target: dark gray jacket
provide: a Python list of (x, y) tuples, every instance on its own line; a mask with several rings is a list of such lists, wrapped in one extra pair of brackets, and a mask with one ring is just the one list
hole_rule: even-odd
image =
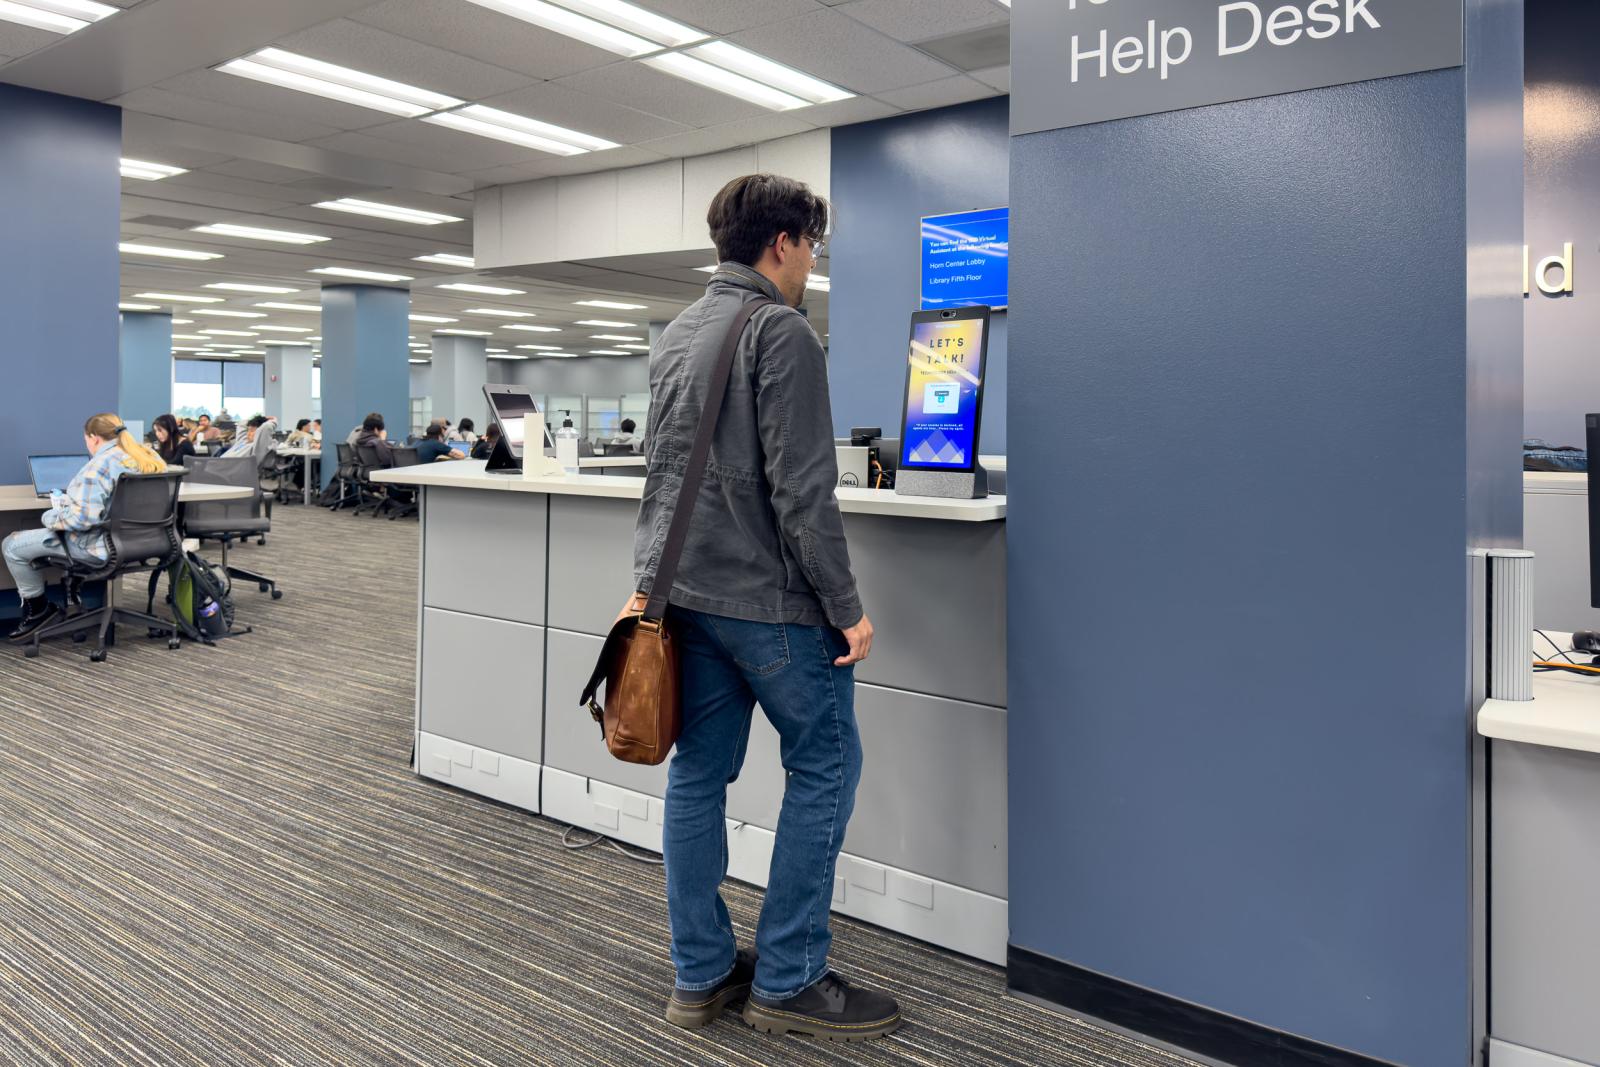
[(737, 263), (724, 263), (708, 282), (706, 295), (675, 318), (654, 346), (650, 358), (650, 431), (647, 441), (647, 477), (635, 533), (634, 561), (636, 589), (650, 592), (717, 356), (739, 305), (762, 294), (778, 302), (755, 313), (741, 339), (670, 600), (681, 607), (748, 620), (851, 627), (863, 617), (835, 493), (838, 477), (824, 349), (806, 318), (783, 303), (775, 286), (756, 271)]

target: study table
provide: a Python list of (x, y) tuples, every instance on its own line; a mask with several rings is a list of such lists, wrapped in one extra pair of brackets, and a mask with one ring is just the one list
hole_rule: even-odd
[(314, 449), (298, 446), (278, 445), (275, 450), (277, 455), (287, 458), (300, 458), (303, 462), (303, 502), (308, 506), (313, 502), (313, 485), (320, 486), (320, 460), (323, 454), (320, 448)]
[[(486, 473), (480, 461), (460, 461), (373, 472), (372, 481), (419, 488), (422, 538), (419, 578), (415, 769), (418, 774), (651, 850), (660, 851), (666, 768), (623, 764), (609, 757), (592, 717), (577, 701), (614, 618), (632, 590), (632, 533), (645, 479), (610, 474), (535, 479)], [(900, 497), (885, 491), (840, 488), (838, 495), (861, 597), (876, 630), (873, 655), (856, 669), (856, 710), (866, 761), (832, 894), (835, 910), (986, 960), (1003, 963), (1008, 930), (1007, 899), (1005, 497), (965, 500)], [(784, 782), (776, 733), (759, 713), (754, 717), (745, 768), (728, 796), (730, 873), (741, 881), (765, 885)]]

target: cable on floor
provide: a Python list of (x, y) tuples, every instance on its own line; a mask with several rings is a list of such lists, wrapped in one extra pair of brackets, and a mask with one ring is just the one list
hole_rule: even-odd
[(664, 858), (630, 849), (603, 834), (595, 832), (589, 840), (576, 841), (570, 836), (581, 828), (574, 826), (568, 826), (561, 836), (561, 843), (564, 848), (573, 851), (587, 849), (603, 842), (612, 849), (625, 857), (640, 863), (655, 865), (664, 865)]

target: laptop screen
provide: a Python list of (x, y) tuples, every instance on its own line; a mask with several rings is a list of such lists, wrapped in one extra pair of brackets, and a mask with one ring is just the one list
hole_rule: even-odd
[(82, 454), (69, 455), (30, 455), (28, 459), (35, 492), (40, 498), (48, 497), (52, 491), (64, 491), (74, 477), (87, 461), (88, 457)]

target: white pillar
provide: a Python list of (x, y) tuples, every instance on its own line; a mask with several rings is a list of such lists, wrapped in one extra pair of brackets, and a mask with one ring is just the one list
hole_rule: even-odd
[(463, 417), (472, 419), (477, 433), (482, 434), (488, 422), (488, 412), (481, 388), (487, 381), (486, 339), (480, 337), (435, 333), (430, 336), (432, 354), (431, 361), (432, 410), (435, 418), (446, 417), (457, 425)]
[(264, 363), (265, 385), (265, 413), (278, 419), (281, 429), (292, 429), (298, 419), (314, 417), (312, 394), (312, 348), (303, 344), (272, 344), (265, 347)]

